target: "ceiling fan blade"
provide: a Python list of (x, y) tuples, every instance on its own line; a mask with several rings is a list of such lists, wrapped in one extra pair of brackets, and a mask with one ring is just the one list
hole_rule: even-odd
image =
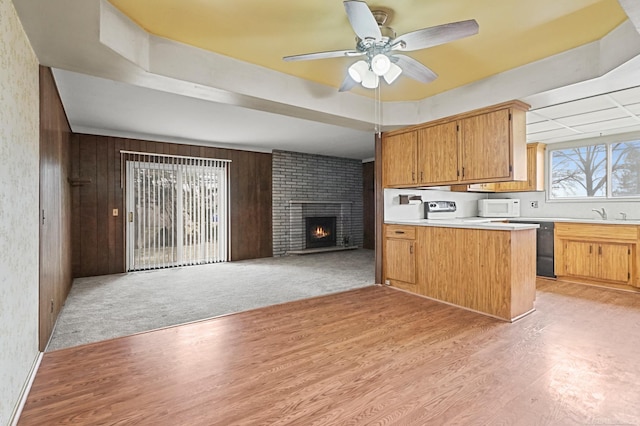
[(330, 58), (343, 57), (350, 57), (361, 56), (365, 54), (363, 52), (359, 52), (355, 50), (339, 50), (337, 51), (329, 51), (310, 53), (283, 57), (283, 61), (298, 61), (313, 60)]
[(478, 24), (474, 19), (470, 20), (456, 22), (430, 27), (404, 34), (393, 40), (393, 43), (398, 45), (393, 50), (411, 51), (428, 48), (446, 43), (466, 37), (477, 34), (479, 30)]
[(339, 89), (339, 92), (349, 91), (350, 90), (358, 84), (355, 80), (352, 79), (348, 73), (347, 74), (341, 85)]
[(437, 78), (437, 74), (423, 64), (408, 56), (404, 55), (395, 55), (390, 58), (394, 62), (402, 69), (403, 74), (422, 83), (429, 83)]
[(374, 39), (379, 42), (382, 38), (382, 35), (377, 23), (367, 4), (362, 1), (357, 1), (343, 1), (345, 9), (352, 28), (358, 37), (363, 40), (368, 39)]

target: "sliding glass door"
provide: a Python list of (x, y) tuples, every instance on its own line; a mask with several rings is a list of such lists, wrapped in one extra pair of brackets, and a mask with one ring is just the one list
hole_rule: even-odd
[(127, 270), (131, 271), (228, 261), (228, 165), (227, 161), (179, 157), (144, 155), (130, 153), (126, 163), (127, 201)]

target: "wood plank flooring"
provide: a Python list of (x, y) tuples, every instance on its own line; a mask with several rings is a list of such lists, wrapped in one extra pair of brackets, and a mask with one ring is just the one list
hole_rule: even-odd
[(575, 425), (595, 424), (640, 425), (640, 295), (539, 279), (535, 313), (511, 324), (384, 287), (372, 287), (271, 307), (45, 354), (18, 425), (69, 424), (96, 425), (126, 424), (161, 425), (395, 425)]

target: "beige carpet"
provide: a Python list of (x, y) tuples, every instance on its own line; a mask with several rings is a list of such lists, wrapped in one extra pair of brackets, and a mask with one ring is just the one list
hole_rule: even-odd
[(347, 251), (298, 256), (290, 256), (149, 271), (76, 279), (59, 317), (47, 350), (49, 351), (136, 333), (275, 304), (364, 287), (374, 283), (374, 251), (360, 249)]

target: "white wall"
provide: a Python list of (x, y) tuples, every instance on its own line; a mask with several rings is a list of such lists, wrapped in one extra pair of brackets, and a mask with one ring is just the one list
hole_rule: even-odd
[(456, 217), (468, 217), (477, 216), (477, 200), (487, 198), (487, 194), (478, 193), (450, 192), (446, 186), (438, 189), (423, 189), (419, 190), (405, 189), (384, 189), (384, 220), (407, 220), (420, 219), (424, 218), (424, 204), (419, 204), (399, 205), (399, 195), (420, 195), (423, 201), (456, 201), (457, 208)]
[[(516, 198), (521, 200), (521, 216), (535, 218), (564, 218), (599, 219), (599, 215), (591, 210), (595, 208), (600, 209), (605, 207), (608, 219), (621, 219), (621, 212), (627, 213), (627, 220), (640, 220), (640, 201), (636, 200), (622, 201), (595, 201), (563, 202), (553, 201), (547, 202), (545, 192), (528, 192), (498, 193), (494, 194), (449, 192), (447, 186), (440, 189), (424, 189), (420, 190), (402, 189), (384, 189), (384, 220), (411, 220), (424, 218), (424, 205), (399, 205), (399, 194), (421, 195), (423, 200), (431, 200), (456, 201), (457, 207), (457, 217), (468, 217), (477, 216), (477, 200), (485, 198)], [(531, 202), (537, 202), (538, 208), (531, 207)]]
[[(620, 212), (627, 213), (627, 220), (640, 220), (640, 201), (636, 200), (630, 201), (594, 201), (563, 202), (553, 201), (547, 202), (545, 192), (523, 192), (521, 193), (511, 193), (491, 194), (489, 198), (517, 198), (521, 199), (521, 216), (526, 217), (547, 218), (559, 217), (587, 219), (598, 219), (599, 215), (591, 210), (595, 208), (598, 209), (605, 208), (608, 219), (621, 219)], [(538, 201), (538, 208), (531, 207), (531, 202)]]
[(0, 425), (8, 424), (17, 405), (31, 370), (38, 357), (38, 310), (39, 178), (39, 77), (38, 63), (10, 0), (0, 0), (0, 157), (4, 161), (0, 171)]

